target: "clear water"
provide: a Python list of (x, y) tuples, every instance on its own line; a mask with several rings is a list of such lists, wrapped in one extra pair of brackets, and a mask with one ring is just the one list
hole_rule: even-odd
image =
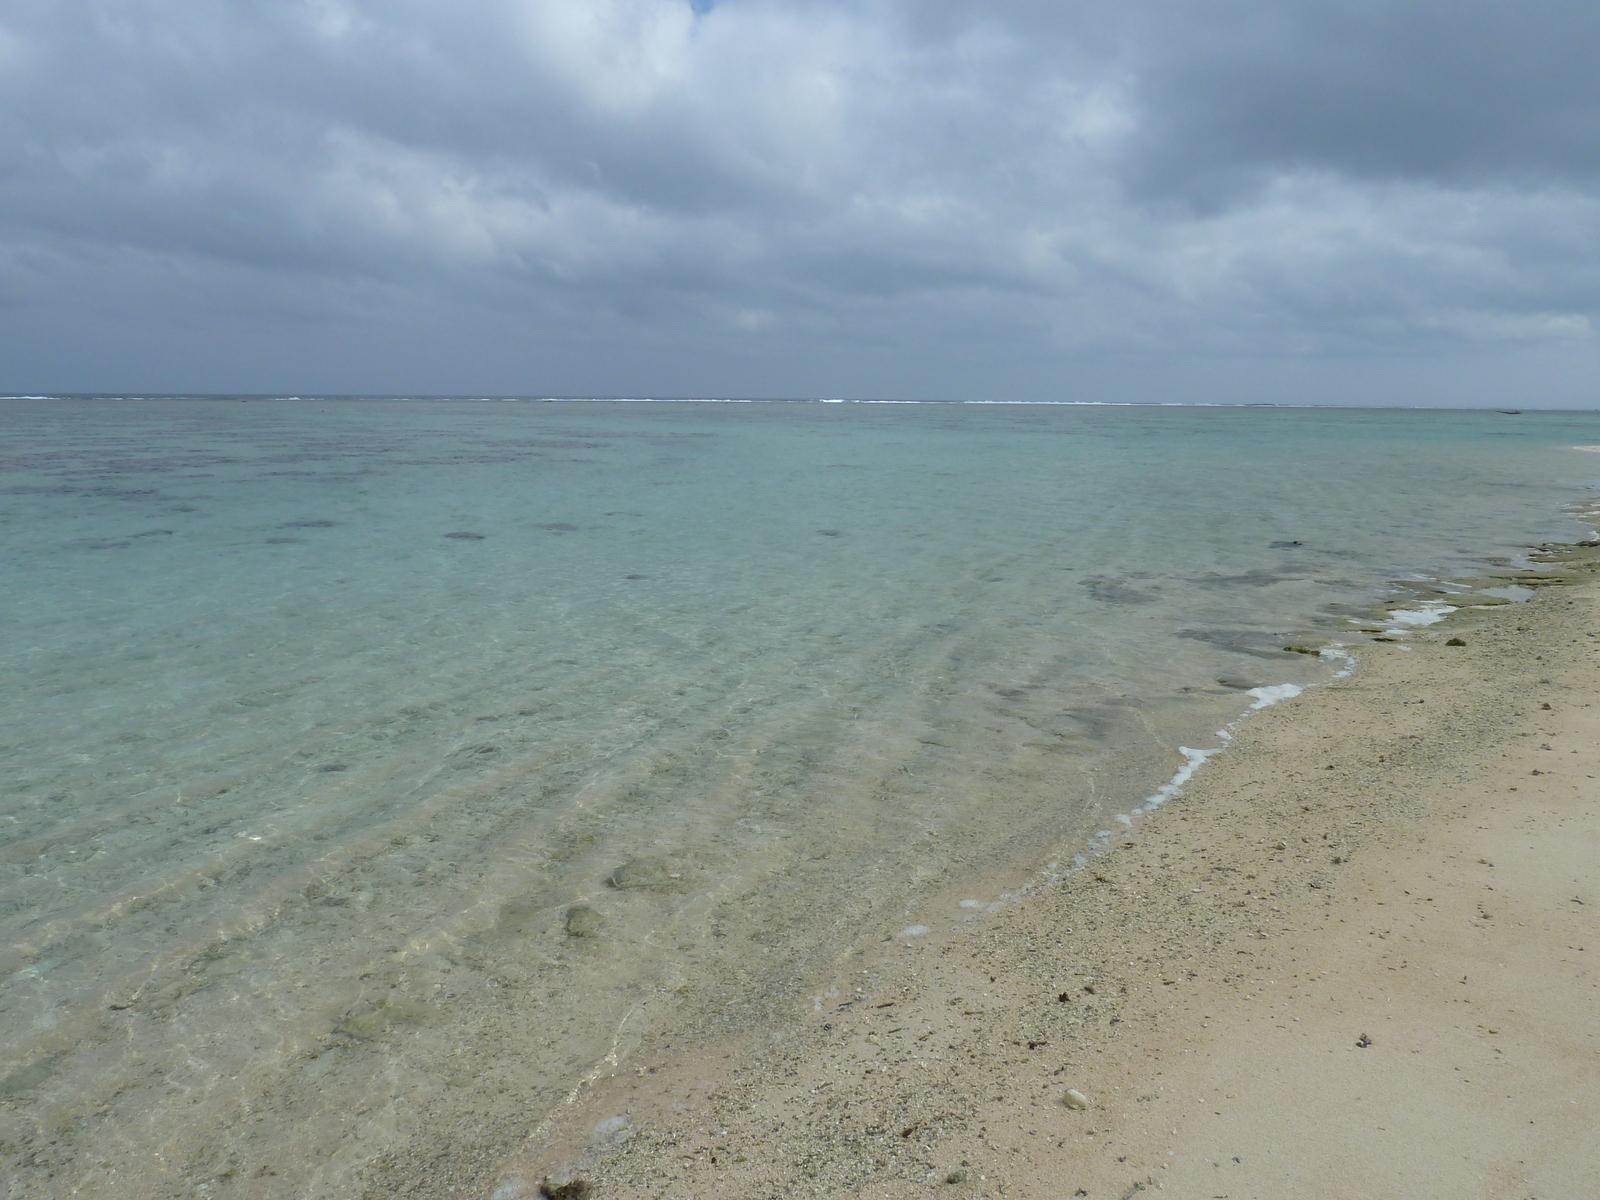
[(409, 1162), (489, 1162), (527, 1134), (588, 1073), (621, 1061), (642, 1040), (734, 1032), (785, 1011), (807, 982), (861, 939), (889, 936), (954, 888), (981, 889), (1065, 853), (1176, 770), (1181, 754), (1249, 706), (1244, 686), (1318, 681), (1330, 668), (1280, 647), (1299, 631), (1337, 630), (1396, 579), (1469, 575), (1538, 541), (1587, 535), (1567, 510), (1600, 476), (1600, 415), (1141, 408), (73, 399), (0, 401), (0, 617), (0, 1153), (8, 1196), (346, 1196)]

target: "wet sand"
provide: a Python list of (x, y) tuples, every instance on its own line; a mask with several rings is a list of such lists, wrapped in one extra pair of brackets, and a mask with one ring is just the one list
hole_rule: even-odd
[(950, 895), (906, 913), (811, 994), (793, 997), (790, 1021), (737, 1044), (647, 1046), (579, 1091), (559, 1118), (535, 1128), (494, 1189), (495, 1200), (564, 1193), (558, 1185), (581, 1178), (592, 1197), (1130, 1197), (1142, 1190), (1234, 1200), (1368, 1196), (1558, 1198), (1600, 1194), (1593, 1114), (1600, 1109), (1600, 904), (1600, 595), (1591, 554), (1561, 568), (1575, 581), (1515, 606), (1464, 610), (1399, 642), (1358, 646), (1353, 676), (1256, 714), (1187, 788), (1088, 867), (976, 920)]

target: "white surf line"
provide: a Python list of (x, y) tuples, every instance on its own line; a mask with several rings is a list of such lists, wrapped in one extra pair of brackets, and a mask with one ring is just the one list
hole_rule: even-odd
[[(1001, 893), (993, 902), (967, 898), (959, 901), (959, 907), (970, 910), (963, 920), (970, 922), (984, 914), (993, 912), (1031, 893), (1043, 884), (1057, 883), (1087, 866), (1094, 858), (1103, 854), (1115, 839), (1130, 832), (1137, 822), (1175, 797), (1209, 759), (1225, 750), (1233, 738), (1233, 731), (1253, 712), (1302, 694), (1306, 689), (1299, 684), (1285, 683), (1248, 689), (1245, 694), (1255, 697), (1246, 712), (1215, 733), (1221, 744), (1213, 748), (1197, 749), (1183, 746), (1177, 747), (1186, 760), (1170, 780), (1159, 788), (1140, 805), (1113, 818), (1122, 829), (1097, 831), (1082, 851), (1075, 853), (1069, 863), (1050, 862), (1038, 877), (1025, 883), (1016, 893)], [(1318, 650), (1318, 655), (1342, 664), (1329, 680), (1344, 679), (1353, 673), (1357, 661), (1340, 643)], [(910, 934), (909, 929), (899, 936)]]
[(591, 1067), (568, 1092), (562, 1101), (543, 1118), (524, 1138), (524, 1144), (548, 1137), (556, 1121), (564, 1112), (577, 1104), (584, 1092), (598, 1080), (614, 1072), (620, 1065), (623, 1054), (621, 1046), (624, 1031), (628, 1023), (647, 1001), (642, 998), (622, 1017), (613, 1033), (610, 1047), (606, 1054)]

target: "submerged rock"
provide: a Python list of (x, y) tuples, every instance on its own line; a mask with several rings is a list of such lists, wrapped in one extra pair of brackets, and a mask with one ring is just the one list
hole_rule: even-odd
[(600, 935), (604, 922), (599, 912), (588, 905), (574, 905), (566, 911), (565, 930), (568, 936), (579, 938), (595, 938)]
[(373, 1005), (354, 1011), (335, 1027), (335, 1031), (358, 1040), (373, 1040), (398, 1027), (421, 1025), (427, 1016), (423, 1005), (401, 999), (380, 1000)]
[(482, 936), (493, 941), (509, 941), (521, 937), (544, 933), (548, 928), (548, 913), (547, 906), (552, 899), (533, 895), (509, 899), (501, 905), (494, 924)]
[(610, 887), (621, 890), (646, 889), (665, 891), (682, 890), (686, 876), (683, 864), (671, 858), (640, 857), (628, 860), (612, 872), (605, 881)]
[(0, 1096), (19, 1096), (43, 1083), (51, 1077), (59, 1060), (64, 1057), (64, 1053), (56, 1053), (39, 1060), (0, 1079)]

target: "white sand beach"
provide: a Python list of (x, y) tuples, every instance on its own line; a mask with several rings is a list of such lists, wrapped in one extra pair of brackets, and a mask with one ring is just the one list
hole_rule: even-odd
[[(1257, 714), (1185, 790), (1089, 867), (953, 932), (888, 939), (861, 952), (817, 996), (794, 997), (793, 1025), (756, 1044), (678, 1047), (633, 1060), (579, 1095), (561, 1126), (537, 1131), (495, 1192), (503, 1200), (581, 1181), (592, 1197), (1128, 1197), (1143, 1189), (1234, 1200), (1370, 1196), (1558, 1198), (1600, 1194), (1593, 1115), (1600, 1106), (1600, 890), (1600, 588), (1579, 582), (1506, 607), (1465, 610), (1401, 643), (1361, 645), (1353, 676)], [(906, 912), (905, 925), (950, 926), (926, 912)]]

